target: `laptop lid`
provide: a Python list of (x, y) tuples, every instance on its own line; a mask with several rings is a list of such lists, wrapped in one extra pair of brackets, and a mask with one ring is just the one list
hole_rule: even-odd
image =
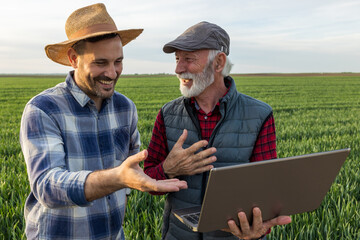
[[(211, 169), (206, 190), (202, 205), (198, 224), (191, 223), (191, 225), (187, 224), (188, 220), (181, 220), (195, 231), (204, 232), (228, 228), (227, 221), (232, 218), (239, 224), (237, 214), (240, 211), (244, 211), (248, 217), (249, 222), (252, 223), (252, 209), (256, 206), (261, 209), (264, 222), (265, 221), (280, 215), (290, 215), (297, 214), (314, 210), (319, 207), (321, 203), (339, 172), (351, 149), (342, 149), (331, 151), (304, 155), (237, 165)], [(186, 211), (182, 209), (178, 212), (183, 213)], [(175, 210), (174, 212), (175, 216), (179, 215)]]

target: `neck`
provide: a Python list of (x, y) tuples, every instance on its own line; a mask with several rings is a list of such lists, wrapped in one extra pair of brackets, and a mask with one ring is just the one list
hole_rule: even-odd
[(81, 81), (77, 81), (81, 78), (80, 77), (77, 71), (75, 69), (74, 73), (73, 78), (76, 84), (88, 97), (94, 101), (96, 108), (98, 111), (98, 113), (101, 109), (101, 105), (102, 106), (103, 99), (93, 94), (89, 91), (87, 87), (81, 84)]
[(199, 95), (195, 97), (196, 100), (201, 109), (207, 114), (208, 113), (214, 109), (216, 105), (219, 101), (219, 99), (223, 97), (227, 90), (226, 86), (225, 85), (224, 80), (222, 76), (218, 77), (215, 77), (215, 80), (213, 84), (212, 84), (208, 87)]
[(99, 112), (100, 112), (103, 100), (101, 99), (95, 99), (97, 100), (93, 99), (92, 99), (95, 103), (96, 108), (98, 111)]

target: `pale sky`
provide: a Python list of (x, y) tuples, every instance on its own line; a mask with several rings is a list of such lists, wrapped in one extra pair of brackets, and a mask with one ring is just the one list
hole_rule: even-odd
[[(287, 73), (310, 72), (360, 72), (360, 0), (224, 0), (220, 1), (210, 0), (151, 0), (109, 0), (103, 2), (119, 29), (144, 28), (144, 32), (135, 40), (124, 47), (124, 74), (163, 73), (174, 73), (175, 63), (174, 54), (165, 54), (162, 50), (163, 45), (174, 39), (189, 27), (201, 21), (212, 22), (224, 28), (230, 36), (230, 58), (234, 65), (232, 73)], [(67, 40), (64, 27), (67, 18), (75, 9), (99, 2), (80, 0), (34, 0), (11, 0), (2, 2), (0, 18), (0, 73), (67, 73), (71, 68), (53, 62), (47, 58), (44, 49), (45, 45)]]

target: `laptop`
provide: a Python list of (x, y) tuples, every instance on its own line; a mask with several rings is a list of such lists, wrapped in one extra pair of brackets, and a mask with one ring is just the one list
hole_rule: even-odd
[(184, 209), (173, 210), (173, 214), (182, 222), (194, 231), (201, 232), (206, 232), (228, 228), (227, 221), (232, 218), (239, 225), (237, 213), (243, 210), (246, 214), (250, 223), (252, 222), (252, 209), (256, 206), (261, 209), (263, 220), (265, 221), (281, 215), (292, 215), (312, 211), (319, 207), (330, 188), (350, 152), (350, 148), (337, 150), (276, 159), (217, 168), (213, 168), (210, 172), (202, 205)]

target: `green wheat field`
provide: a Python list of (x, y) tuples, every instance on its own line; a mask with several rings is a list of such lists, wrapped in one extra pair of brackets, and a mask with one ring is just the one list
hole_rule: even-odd
[[(268, 239), (360, 239), (360, 131), (360, 74), (305, 74), (291, 75), (282, 74), (278, 75), (234, 75), (237, 89), (241, 92), (268, 103), (273, 107), (277, 133), (278, 157), (283, 157), (351, 147), (351, 152), (334, 183), (319, 208), (312, 212), (292, 216), (292, 223), (286, 226), (274, 227)], [(29, 189), (26, 168), (19, 143), (19, 127), (23, 108), (30, 98), (44, 90), (64, 80), (64, 76), (1, 76), (0, 82), (0, 239), (25, 239), (23, 208)], [(155, 117), (163, 104), (179, 96), (178, 81), (174, 75), (130, 75), (119, 78), (116, 89), (134, 101), (138, 110), (139, 120), (138, 127), (141, 134), (142, 149), (146, 149), (150, 140)], [(124, 225), (126, 239), (160, 239), (164, 196), (153, 196), (133, 190), (128, 201)]]

